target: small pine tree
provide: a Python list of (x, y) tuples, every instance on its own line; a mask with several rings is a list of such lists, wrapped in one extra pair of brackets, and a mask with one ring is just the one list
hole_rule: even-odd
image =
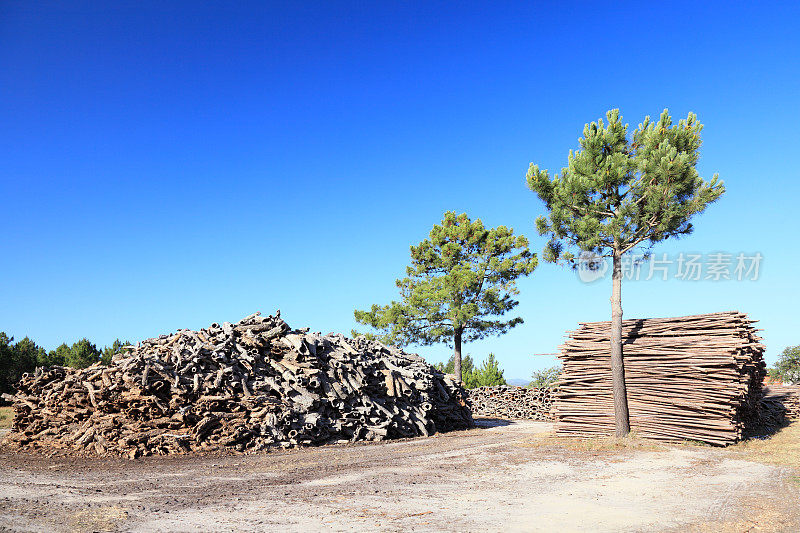
[(379, 339), (386, 343), (399, 345), (416, 344), (428, 345), (443, 342), (454, 347), (454, 374), (462, 377), (461, 343), (503, 333), (523, 322), (518, 316), (506, 321), (500, 319), (502, 315), (516, 307), (518, 303), (513, 297), (517, 294), (516, 279), (528, 275), (537, 267), (537, 257), (529, 251), (527, 238), (514, 235), (513, 230), (502, 226), (488, 230), (479, 219), (473, 221), (465, 214), (446, 212), (441, 224), (434, 225), (427, 239), (411, 249), (411, 265), (407, 267), (407, 278), (395, 280), (403, 299), (384, 306), (372, 305), (371, 309), (353, 311), (356, 321), (380, 331)]
[(13, 337), (10, 337), (3, 332), (0, 332), (0, 393), (9, 393), (13, 391), (17, 383), (24, 373), (33, 371), (37, 364), (37, 360), (40, 355), (44, 353), (44, 350), (35, 344), (30, 338), (26, 337), (16, 343), (13, 343)]
[(506, 385), (506, 381), (504, 377), (504, 371), (500, 368), (499, 363), (496, 359), (493, 353), (490, 353), (487, 358), (475, 372), (475, 387)]
[[(480, 367), (475, 367), (473, 360), (469, 354), (465, 355), (462, 361), (462, 385), (468, 389), (484, 386), (488, 386), (503, 385), (507, 384), (503, 374), (504, 373), (494, 355), (490, 353), (487, 359), (483, 361)], [(434, 367), (442, 373), (454, 374), (454, 358), (452, 355), (446, 365), (438, 362)]]
[(71, 356), (71, 347), (65, 343), (61, 343), (55, 350), (51, 350), (47, 355), (47, 357), (39, 362), (39, 366), (67, 366), (67, 361)]

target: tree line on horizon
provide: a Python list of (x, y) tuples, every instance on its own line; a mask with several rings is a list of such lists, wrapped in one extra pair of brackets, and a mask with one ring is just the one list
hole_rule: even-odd
[(9, 336), (4, 332), (0, 332), (0, 393), (11, 393), (24, 373), (32, 372), (38, 367), (47, 367), (56, 365), (77, 368), (85, 368), (98, 362), (108, 365), (114, 355), (121, 352), (124, 346), (131, 344), (116, 339), (112, 345), (100, 349), (85, 337), (70, 345), (63, 343), (55, 349), (48, 352), (27, 336), (19, 341), (14, 342), (14, 338)]

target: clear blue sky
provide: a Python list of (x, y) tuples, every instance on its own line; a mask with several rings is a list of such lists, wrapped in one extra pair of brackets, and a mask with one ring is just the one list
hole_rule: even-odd
[[(706, 177), (718, 171), (729, 192), (697, 220), (694, 236), (657, 247), (656, 252), (762, 252), (761, 278), (754, 282), (631, 281), (622, 290), (625, 318), (675, 315), (737, 309), (761, 320), (770, 363), (786, 345), (800, 344), (798, 325), (798, 153), (800, 105), (800, 10), (797, 3), (771, 4), (724, 2), (651, 3), (639, 2), (335, 3), (200, 3), (128, 2), (126, 6), (100, 8), (97, 2), (5, 2), (0, 7), (0, 225), (2, 236), (0, 329), (19, 338), (28, 335), (48, 348), (86, 336), (102, 346), (119, 337), (134, 341), (184, 327), (194, 328), (280, 308), (291, 325), (325, 331), (350, 331), (353, 309), (390, 301), (408, 258), (408, 246), (423, 239), (445, 210), (464, 211), (490, 225), (506, 224), (529, 236), (535, 249), (542, 249), (532, 223), (544, 208), (523, 182), (530, 161), (558, 171), (585, 124), (617, 106), (632, 127), (667, 106), (676, 117), (693, 110), (706, 126), (699, 170)], [(524, 377), (556, 360), (531, 354), (555, 352), (564, 334), (580, 321), (608, 319), (610, 281), (584, 285), (569, 271), (546, 263), (520, 285), (518, 313), (526, 322), (510, 334), (465, 346), (477, 360), (494, 351), (509, 377)], [(419, 349), (431, 362), (445, 359), (449, 352), (443, 347)]]

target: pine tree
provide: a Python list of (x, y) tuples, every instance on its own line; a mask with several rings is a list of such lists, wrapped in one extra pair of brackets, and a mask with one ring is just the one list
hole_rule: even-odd
[(612, 297), (611, 361), (617, 437), (626, 435), (630, 429), (624, 371), (621, 336), (622, 310), (621, 302), (622, 256), (638, 246), (648, 251), (655, 244), (666, 239), (691, 233), (693, 227), (690, 220), (723, 194), (724, 186), (715, 174), (710, 181), (704, 181), (696, 171), (702, 126), (692, 112), (675, 126), (666, 108), (655, 124), (647, 116), (628, 140), (628, 125), (623, 123), (617, 109), (607, 112), (607, 126), (601, 119), (584, 127), (579, 150), (569, 153), (567, 167), (551, 178), (548, 172), (531, 163), (527, 176), (528, 187), (545, 202), (550, 217), (540, 216), (536, 222), (539, 233), (551, 237), (544, 253), (545, 261), (556, 262), (563, 260), (575, 266), (574, 250), (612, 258)]
[(493, 353), (490, 353), (487, 358), (475, 372), (475, 387), (488, 386), (507, 385), (506, 381), (504, 377), (504, 373), (495, 357)]
[(84, 338), (73, 344), (66, 358), (65, 365), (75, 368), (85, 368), (95, 363), (100, 361), (102, 355), (99, 349), (87, 339)]
[[(465, 388), (470, 389), (483, 386), (488, 386), (503, 385), (507, 384), (503, 374), (504, 373), (494, 355), (490, 353), (487, 359), (483, 361), (480, 367), (475, 367), (472, 359), (469, 354), (465, 355), (462, 361), (462, 384)], [(434, 365), (436, 369), (443, 373), (454, 374), (454, 366), (455, 368), (454, 356), (451, 356), (446, 364), (438, 363)]]
[(71, 357), (71, 347), (64, 342), (55, 349), (49, 352), (46, 359), (38, 362), (39, 366), (67, 366), (67, 362)]
[(24, 373), (34, 371), (37, 363), (37, 358), (44, 353), (44, 349), (36, 345), (30, 338), (26, 337), (13, 344), (13, 337), (9, 337), (6, 333), (0, 331), (0, 393), (7, 393), (12, 392)]
[(354, 311), (356, 321), (370, 326), (381, 332), (381, 340), (390, 344), (404, 345), (411, 344), (429, 345), (442, 342), (454, 347), (454, 374), (461, 378), (461, 343), (501, 334), (523, 322), (519, 316), (503, 322), (500, 317), (517, 306), (518, 302), (512, 298), (518, 293), (516, 286), (516, 278), (530, 274), (537, 266), (537, 257), (529, 251), (527, 239), (523, 236), (515, 236), (513, 230), (502, 226), (492, 229), (486, 229), (480, 219), (472, 220), (465, 214), (458, 215), (454, 212), (446, 212), (441, 224), (434, 225), (427, 239), (411, 249), (411, 265), (407, 267), (407, 278), (395, 280), (403, 298), (384, 306), (373, 305), (369, 311)]
[[(466, 354), (462, 359), (461, 370), (461, 379), (462, 383), (465, 388), (473, 388), (475, 380), (475, 370), (474, 363), (470, 355)], [(442, 373), (455, 375), (455, 364), (454, 357), (452, 354), (445, 365), (441, 362), (433, 366)]]
[(124, 351), (123, 347), (131, 345), (132, 344), (128, 341), (123, 342), (116, 338), (111, 347), (107, 346), (102, 349), (101, 363), (107, 366), (111, 364), (111, 361), (114, 355), (120, 354)]

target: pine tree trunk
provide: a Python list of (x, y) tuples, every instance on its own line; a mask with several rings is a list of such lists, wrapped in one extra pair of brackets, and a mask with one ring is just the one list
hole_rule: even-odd
[(454, 340), (454, 373), (459, 383), (463, 382), (462, 381), (462, 356), (461, 352), (462, 346), (462, 330), (459, 326), (455, 329)]
[(613, 266), (611, 306), (612, 310), (611, 333), (611, 362), (615, 423), (615, 437), (625, 437), (630, 431), (630, 426), (622, 347), (622, 318), (623, 312), (621, 302), (621, 284), (622, 280), (621, 263), (621, 255), (616, 250), (613, 255)]

